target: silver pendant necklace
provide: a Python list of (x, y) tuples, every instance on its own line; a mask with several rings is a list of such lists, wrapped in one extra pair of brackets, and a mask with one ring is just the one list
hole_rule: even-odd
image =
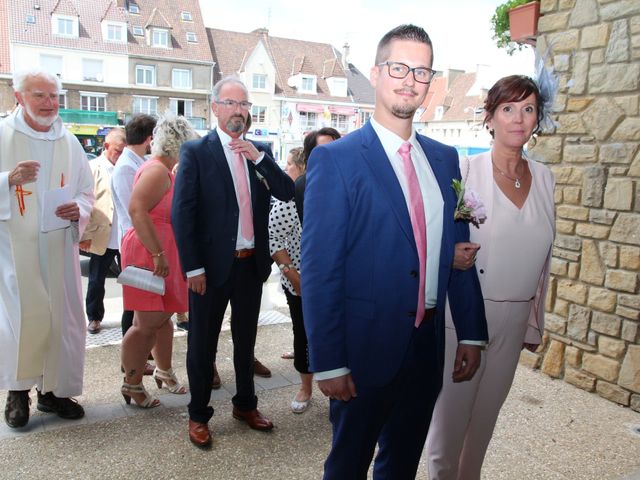
[(522, 188), (521, 187), (521, 183), (519, 178), (513, 178), (508, 175), (499, 168), (495, 163), (492, 157), (492, 163), (494, 168), (502, 175), (506, 178), (514, 182), (514, 185), (516, 189)]

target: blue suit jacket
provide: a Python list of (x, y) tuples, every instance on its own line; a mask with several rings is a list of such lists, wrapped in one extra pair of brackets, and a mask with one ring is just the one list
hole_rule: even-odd
[[(341, 140), (314, 149), (308, 163), (304, 208), (305, 220), (302, 237), (302, 259), (301, 272), (305, 328), (308, 335), (311, 371), (326, 371), (346, 366), (350, 369), (356, 385), (380, 386), (388, 383), (400, 368), (414, 328), (419, 282), (419, 262), (409, 214), (400, 184), (373, 128), (368, 124)], [(434, 172), (444, 200), (443, 234), (439, 270), (436, 322), (439, 350), (439, 367), (442, 368), (444, 349), (444, 305), (448, 293), (459, 340), (487, 340), (487, 330), (482, 297), (475, 269), (460, 271), (451, 269), (455, 242), (468, 241), (469, 233), (468, 224), (454, 221), (456, 197), (451, 185), (452, 178), (460, 178), (457, 153), (455, 149), (418, 134), (418, 139)]]
[[(179, 252), (182, 268), (186, 272), (204, 267), (209, 282), (218, 287), (228, 279), (234, 259), (238, 231), (239, 209), (232, 178), (221, 142), (216, 131), (212, 130), (206, 137), (187, 142), (181, 147), (179, 170), (176, 179), (171, 215), (171, 219)], [(253, 142), (257, 149), (265, 153), (263, 160), (258, 164), (247, 161), (250, 183), (258, 274), (262, 281), (266, 280), (270, 273), (271, 260), (268, 243), (268, 216), (271, 194), (283, 201), (291, 200), (294, 193), (294, 183), (274, 161), (269, 147), (261, 143)], [(259, 179), (256, 173), (260, 173), (264, 180)]]

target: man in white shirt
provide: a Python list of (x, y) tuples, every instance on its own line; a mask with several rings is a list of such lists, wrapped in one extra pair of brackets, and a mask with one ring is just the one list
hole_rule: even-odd
[(125, 132), (119, 128), (113, 128), (105, 138), (102, 154), (90, 162), (90, 165), (94, 180), (94, 193), (96, 200), (92, 210), (90, 220), (79, 244), (80, 249), (90, 254), (88, 277), (88, 284), (85, 304), (87, 316), (89, 322), (87, 330), (91, 334), (100, 333), (104, 312), (105, 279), (114, 259), (117, 258), (119, 263), (119, 231), (111, 191), (111, 178), (113, 170), (125, 147)]

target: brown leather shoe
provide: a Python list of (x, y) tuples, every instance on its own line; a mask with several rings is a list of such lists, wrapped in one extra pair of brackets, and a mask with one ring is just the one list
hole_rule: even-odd
[(88, 325), (87, 330), (89, 334), (98, 334), (101, 330), (101, 322), (97, 320), (91, 320)]
[(216, 364), (214, 362), (214, 369), (213, 374), (212, 387), (210, 387), (214, 390), (220, 389), (221, 387), (221, 380), (217, 370)]
[(273, 423), (258, 410), (256, 409), (248, 411), (242, 411), (233, 406), (233, 417), (239, 420), (244, 421), (249, 425), (249, 427), (256, 430), (267, 431), (271, 430), (274, 426)]
[(255, 358), (254, 359), (254, 374), (261, 377), (266, 378), (270, 378), (272, 375), (270, 369), (263, 365), (260, 361)]
[(188, 424), (189, 434), (189, 438), (191, 442), (195, 445), (200, 448), (207, 448), (211, 447), (212, 439), (208, 425), (209, 424), (196, 422), (192, 420), (189, 420), (189, 426)]

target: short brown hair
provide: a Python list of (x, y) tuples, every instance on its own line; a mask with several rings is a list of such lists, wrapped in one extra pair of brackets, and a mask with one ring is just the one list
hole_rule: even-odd
[(388, 60), (390, 43), (394, 40), (410, 40), (428, 45), (432, 51), (432, 63), (433, 61), (433, 48), (431, 40), (428, 34), (423, 28), (410, 24), (405, 24), (397, 27), (386, 33), (381, 39), (378, 44), (376, 53), (375, 62), (376, 65)]
[[(511, 102), (520, 102), (532, 94), (535, 94), (537, 113), (537, 124), (533, 133), (538, 133), (540, 130), (540, 123), (544, 115), (543, 103), (541, 97), (537, 84), (530, 77), (522, 75), (511, 75), (500, 79), (492, 86), (488, 93), (484, 103), (485, 117), (483, 123), (486, 125), (493, 117), (497, 108), (501, 104)], [(490, 131), (491, 137), (495, 135)]]

